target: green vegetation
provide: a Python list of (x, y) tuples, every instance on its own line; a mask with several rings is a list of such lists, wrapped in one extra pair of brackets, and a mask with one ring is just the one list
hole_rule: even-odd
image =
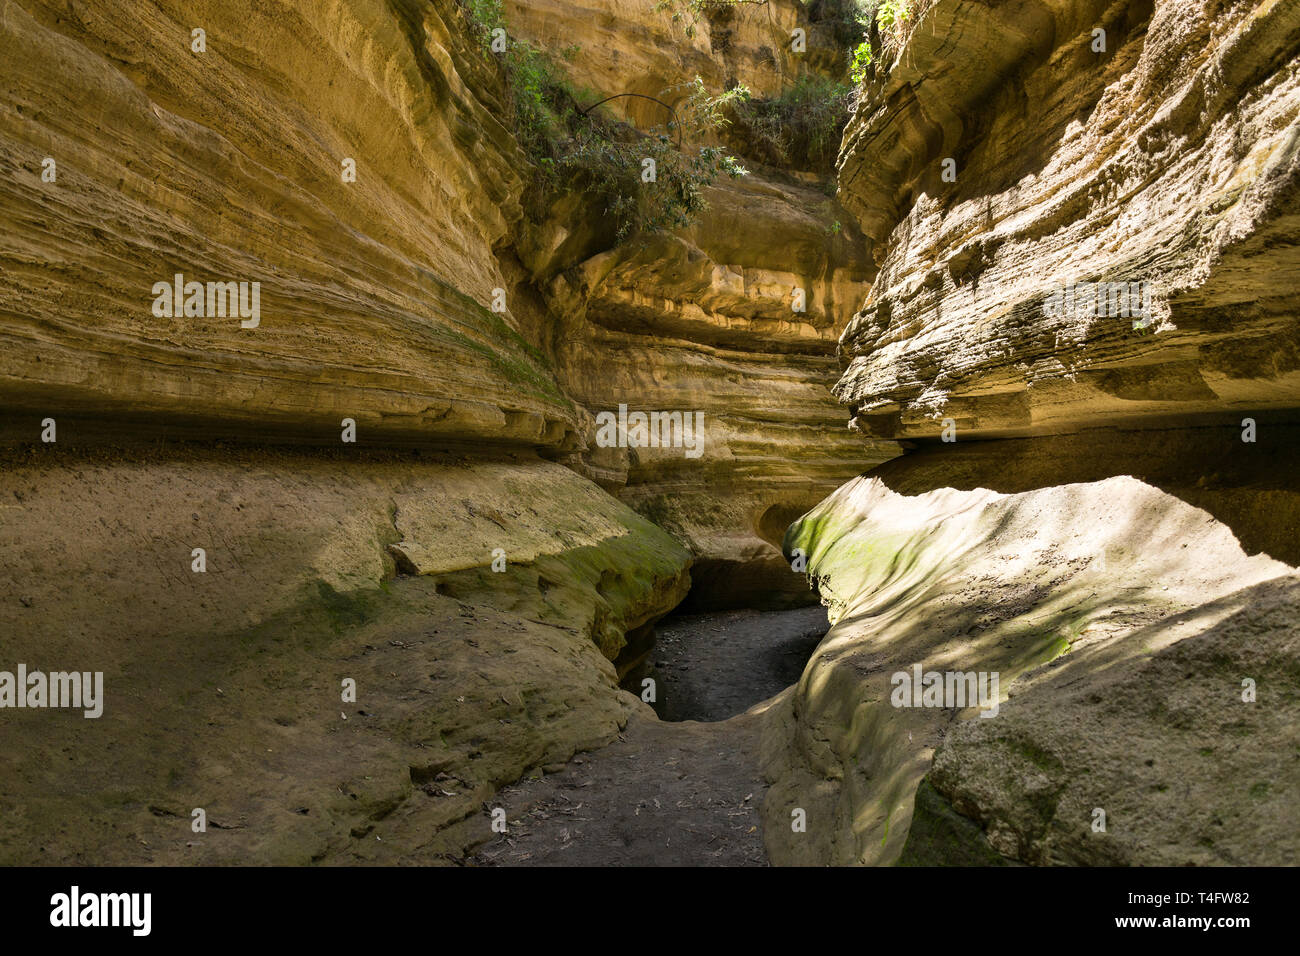
[(849, 35), (848, 76), (854, 85), (860, 85), (872, 75), (871, 67), (876, 53), (884, 53), (886, 61), (900, 49), (920, 15), (928, 4), (928, 0), (829, 0), (834, 9), (832, 18), (840, 28), (836, 33), (841, 35), (847, 27)]
[[(844, 54), (841, 79), (806, 74), (774, 99), (754, 99), (743, 85), (711, 96), (698, 77), (689, 86), (686, 104), (676, 110), (657, 100), (662, 119), (648, 129), (637, 129), (607, 113), (601, 92), (574, 89), (557, 60), (528, 43), (492, 32), (504, 24), (502, 0), (459, 0), (483, 50), (499, 63), (507, 82), (511, 126), (534, 167), (534, 198), (542, 200), (566, 189), (593, 193), (612, 222), (617, 242), (637, 233), (689, 226), (706, 206), (703, 190), (722, 176), (736, 177), (746, 172), (723, 147), (696, 145), (730, 124), (742, 149), (768, 164), (829, 173), (851, 110), (855, 88), (870, 78), (873, 58), (902, 44), (928, 0), (805, 0), (811, 23), (828, 30)], [(731, 9), (762, 0), (656, 0), (656, 9), (669, 13), (690, 37), (700, 19), (725, 17)], [(666, 92), (663, 100), (679, 100), (681, 89)], [(578, 51), (573, 46), (557, 55), (570, 60)], [(653, 160), (653, 183), (642, 177)], [(607, 99), (639, 95), (623, 93)]]
[(731, 100), (730, 109), (736, 130), (756, 157), (773, 164), (828, 171), (834, 164), (844, 127), (848, 120), (853, 89), (849, 84), (814, 75), (804, 75), (777, 97), (765, 100), (750, 99), (747, 94)]
[[(647, 232), (689, 226), (707, 205), (702, 191), (724, 174), (733, 179), (748, 172), (722, 147), (707, 145), (681, 150), (673, 136), (692, 140), (727, 124), (724, 107), (748, 94), (741, 88), (712, 97), (698, 77), (687, 85), (690, 94), (682, 106), (663, 124), (643, 132), (621, 122), (587, 113), (567, 128), (569, 136), (551, 141), (553, 155), (539, 158), (552, 161), (559, 178), (604, 198), (607, 214), (614, 218), (619, 241), (636, 232)], [(648, 165), (654, 172), (653, 183), (643, 181)]]
[[(874, 20), (875, 30), (878, 34), (881, 48), (888, 60), (903, 46), (920, 16), (929, 4), (930, 0), (864, 0), (864, 15)], [(859, 52), (855, 49), (855, 61)], [(869, 52), (866, 63), (870, 62)]]
[(863, 41), (853, 48), (850, 64), (850, 77), (855, 85), (859, 85), (865, 81), (869, 75), (869, 68), (872, 62), (871, 46), (869, 41)]
[[(855, 85), (860, 85), (871, 74), (869, 69), (873, 59), (873, 44), (870, 34), (875, 32), (878, 44), (895, 51), (905, 39), (910, 25), (915, 22), (927, 0), (800, 0), (808, 10), (811, 22), (829, 27), (836, 40), (846, 48), (846, 73)], [(761, 5), (767, 0), (656, 0), (656, 10), (669, 13), (673, 22), (680, 25), (688, 38), (694, 38), (699, 20), (726, 13), (728, 9), (746, 5)], [(481, 3), (495, 0), (476, 0)]]
[[(603, 199), (605, 214), (612, 219), (618, 242), (635, 233), (688, 226), (707, 205), (702, 191), (723, 175), (735, 178), (748, 172), (721, 147), (707, 145), (682, 149), (680, 144), (697, 140), (729, 123), (724, 107), (748, 94), (741, 89), (710, 96), (699, 77), (687, 85), (686, 101), (675, 110), (661, 102), (664, 121), (644, 131), (596, 110), (604, 100), (596, 93), (574, 89), (551, 57), (525, 42), (506, 38), (504, 52), (492, 53), (492, 30), (502, 25), (500, 0), (461, 0), (487, 54), (498, 57), (507, 82), (515, 136), (536, 170), (534, 188), (543, 196), (567, 189), (584, 191)], [(561, 55), (570, 59), (577, 51), (569, 47)]]
[(491, 30), (504, 24), (502, 0), (459, 0), (471, 24), (475, 29), (479, 41), (485, 52), (490, 52)]
[[(845, 124), (851, 112), (855, 89), (872, 77), (872, 65), (877, 55), (891, 56), (902, 45), (928, 0), (804, 0), (811, 23), (830, 31), (835, 43), (845, 51), (841, 79), (805, 74), (779, 96), (767, 100), (751, 99), (746, 92), (734, 98), (729, 116), (746, 151), (769, 164), (827, 172), (832, 168)], [(754, 0), (658, 0), (657, 9), (670, 12), (673, 20), (684, 24), (685, 33), (691, 37), (699, 20)]]

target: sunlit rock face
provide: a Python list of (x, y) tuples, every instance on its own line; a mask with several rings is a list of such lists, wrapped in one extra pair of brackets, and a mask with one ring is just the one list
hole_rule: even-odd
[[(0, 301), (0, 395), (8, 406), (37, 413), (78, 410), (123, 420), (200, 424), (202, 436), (217, 429), (318, 437), (352, 417), (362, 441), (412, 438), (561, 448), (576, 419), (545, 360), (515, 333), (513, 311), (492, 312), (493, 290), (507, 286), (493, 252), (520, 216), (522, 155), (505, 126), (500, 79), (473, 40), (455, 3), (387, 3), (382, 0), (272, 4), (161, 2), (147, 8), (122, 0), (77, 7), (35, 1), (3, 4), (0, 61), (7, 96), (0, 112)], [(260, 283), (258, 324), (205, 312), (156, 315), (154, 286), (180, 273), (186, 281)], [(41, 179), (47, 157), (55, 162), (55, 181)], [(347, 181), (345, 159), (355, 162), (355, 182)]]
[[(650, 238), (594, 256), (551, 284), (557, 326), (556, 365), (570, 395), (594, 414), (626, 404), (633, 409), (676, 410), (699, 415), (704, 427), (698, 449), (602, 447), (595, 431), (573, 465), (685, 540), (707, 563), (697, 563), (694, 575), (721, 603), (809, 598), (810, 590), (775, 550), (785, 527), (764, 528), (765, 515), (780, 511), (787, 521), (808, 509), (849, 476), (897, 453), (892, 442), (866, 442), (844, 427), (843, 414), (828, 390), (836, 372), (832, 343), (854, 292), (860, 292), (863, 265), (847, 239), (827, 236), (825, 224), (808, 211), (809, 203), (829, 204), (825, 196), (805, 187), (746, 179), (711, 192), (711, 209), (685, 234)], [(808, 311), (792, 312), (790, 292), (795, 286), (808, 289)]]
[[(464, 11), (453, 0), (208, 6), (164, 2), (147, 12), (117, 0), (78, 12), (38, 0), (6, 4), (2, 48), (9, 107), (0, 112), (0, 191), (7, 238), (0, 246), (0, 397), (23, 416), (5, 422), (6, 433), (29, 440), (45, 415), (99, 419), (94, 429), (64, 429), (66, 441), (113, 423), (126, 438), (158, 425), (178, 434), (337, 443), (343, 419), (352, 419), (360, 444), (424, 443), (470, 450), (501, 446), (541, 450), (664, 519), (698, 553), (726, 562), (779, 564), (779, 532), (759, 533), (768, 512), (800, 514), (849, 476), (897, 451), (850, 434), (829, 388), (836, 376), (835, 341), (869, 287), (866, 243), (827, 185), (805, 170), (761, 170), (709, 190), (710, 210), (690, 229), (613, 244), (589, 198), (567, 195), (531, 220), (522, 212), (530, 168), (508, 127), (509, 95), (498, 64), (475, 39)], [(506, 3), (503, 19), (511, 35), (549, 53), (592, 98), (633, 91), (678, 105), (696, 74), (713, 93), (742, 81), (758, 96), (776, 95), (802, 71), (830, 68), (838, 47), (804, 5), (790, 0), (678, 19), (649, 2)], [(704, 414), (704, 453), (599, 446), (594, 416), (620, 406)], [(208, 308), (208, 283), (258, 283), (256, 318)], [(663, 121), (662, 105), (622, 96), (606, 108), (642, 127)], [(177, 288), (182, 292), (160, 311), (157, 287)], [(807, 597), (801, 577), (790, 573), (781, 584)], [(790, 49), (795, 29), (804, 30), (808, 53)], [(45, 158), (54, 160), (57, 179), (41, 181)]]
[[(835, 391), (863, 433), (880, 437), (936, 436), (949, 418), (962, 436), (1035, 434), (1117, 422), (1153, 424), (1206, 412), (1300, 406), (1300, 344), (1296, 292), (1300, 285), (1300, 57), (1300, 9), (1293, 3), (1104, 3), (1097, 0), (1046, 0), (1006, 5), (938, 0), (921, 15), (900, 54), (879, 69), (847, 131), (839, 163), (839, 198), (859, 217), (879, 266), (870, 294), (840, 339), (844, 370)], [(1119, 303), (1060, 309), (1050, 294), (1071, 282), (1146, 283), (1151, 302), (1137, 322)]]
[[(812, 20), (808, 7), (797, 0), (774, 0), (759, 4), (720, 5), (693, 13), (689, 2), (660, 3), (652, 0), (506, 0), (503, 6), (510, 31), (554, 52), (577, 47), (570, 61), (578, 66), (586, 87), (607, 96), (619, 93), (640, 93), (610, 105), (640, 126), (663, 122), (662, 108), (641, 96), (674, 102), (681, 93), (670, 92), (698, 75), (710, 89), (720, 90), (732, 82), (744, 82), (758, 97), (777, 95), (802, 68), (821, 68), (835, 60), (838, 52), (825, 24)], [(795, 54), (791, 41), (794, 30), (804, 30), (805, 52)]]
[[(840, 338), (841, 377), (834, 390), (858, 432), (875, 439), (936, 438), (850, 482), (789, 526), (785, 555), (805, 554), (834, 625), (795, 686), (770, 710), (763, 749), (770, 779), (764, 838), (775, 863), (1281, 864), (1295, 854), (1284, 781), (1291, 780), (1292, 696), (1273, 680), (1272, 711), (1256, 707), (1256, 674), (1290, 674), (1296, 636), (1294, 424), (1300, 400), (1300, 328), (1296, 320), (1300, 98), (1300, 8), (1292, 4), (1099, 3), (1041, 0), (1014, 5), (940, 0), (923, 8), (866, 88), (839, 153), (839, 199), (856, 217), (872, 255), (869, 295)], [(895, 677), (914, 672), (1000, 676), (997, 704), (897, 702)], [(807, 812), (808, 835), (791, 832), (791, 810)]]

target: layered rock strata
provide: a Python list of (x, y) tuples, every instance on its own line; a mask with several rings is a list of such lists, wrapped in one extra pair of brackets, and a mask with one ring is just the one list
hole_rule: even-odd
[[(847, 130), (839, 164), (839, 195), (872, 240), (878, 270), (870, 295), (840, 340), (845, 369), (835, 390), (861, 432), (878, 437), (936, 436), (949, 418), (963, 435), (988, 436), (1068, 431), (1105, 421), (1165, 425), (1207, 412), (1295, 407), (1300, 390), (1296, 289), (1300, 275), (1297, 193), (1300, 167), (1300, 12), (1290, 3), (1106, 3), (1099, 0), (1051, 0), (1015, 5), (941, 0), (927, 5), (893, 60), (882, 63)], [(1108, 283), (1099, 302), (1095, 286), (1067, 289), (1070, 283)]]
[[(941, 0), (925, 4), (883, 51), (846, 133), (839, 161), (839, 199), (857, 216), (873, 252), (872, 290), (839, 341), (842, 374), (835, 389), (857, 431), (874, 438), (925, 439), (916, 450), (846, 485), (790, 527), (785, 551), (802, 550), (838, 620), (797, 686), (774, 711), (768, 731), (768, 841), (774, 860), (785, 862), (1171, 864), (1286, 862), (1296, 850), (1283, 821), (1294, 813), (1293, 681), (1297, 491), (1295, 468), (1297, 231), (1300, 12), (1292, 4), (1110, 4), (1080, 0), (1007, 5)], [(896, 674), (1000, 674), (996, 717), (960, 701), (913, 707), (892, 699)], [(808, 812), (807, 835), (790, 833), (791, 808)]]
[[(785, 170), (754, 163), (741, 153), (749, 174), (706, 190), (708, 207), (692, 227), (611, 246), (596, 239), (598, 227), (562, 204), (524, 234), (520, 258), (546, 300), (557, 373), (567, 394), (594, 416), (626, 405), (630, 411), (702, 413), (705, 432), (698, 456), (687, 457), (681, 449), (603, 447), (589, 424), (585, 450), (564, 460), (684, 540), (697, 556), (695, 607), (779, 604), (810, 600), (810, 591), (777, 550), (785, 523), (817, 502), (843, 480), (899, 452), (893, 442), (868, 441), (849, 433), (828, 387), (836, 372), (834, 349), (846, 318), (865, 296), (871, 266), (862, 234), (819, 176), (801, 170), (798, 157)], [(777, 97), (802, 75), (842, 67), (842, 51), (826, 25), (802, 5), (784, 1), (678, 18), (649, 4), (506, 4), (510, 33), (545, 51), (591, 102), (614, 96), (604, 108), (644, 129), (666, 122), (665, 106), (680, 108), (688, 93), (683, 81), (697, 75), (714, 94), (740, 82), (759, 98)], [(806, 52), (792, 52), (792, 30), (804, 29)]]

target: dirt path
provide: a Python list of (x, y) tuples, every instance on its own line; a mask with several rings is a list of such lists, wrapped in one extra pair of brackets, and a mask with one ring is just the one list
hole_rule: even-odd
[(811, 654), (829, 628), (824, 606), (814, 606), (770, 613), (748, 610), (668, 617), (656, 627), (656, 645), (652, 656), (655, 666), (652, 676), (659, 678), (656, 709), (664, 721), (718, 721), (740, 714), (756, 703), (768, 699), (798, 680)]
[(767, 865), (758, 810), (766, 790), (759, 767), (759, 729), (764, 701), (794, 682), (826, 627), (824, 608), (778, 612), (743, 611), (678, 617), (664, 624), (653, 656), (664, 697), (659, 704), (666, 715), (685, 713), (713, 719), (741, 714), (715, 723), (659, 721), (647, 710), (632, 717), (616, 744), (574, 758), (562, 771), (502, 789), (497, 798), (507, 812), (508, 832), (482, 848), (470, 862), (475, 865)]

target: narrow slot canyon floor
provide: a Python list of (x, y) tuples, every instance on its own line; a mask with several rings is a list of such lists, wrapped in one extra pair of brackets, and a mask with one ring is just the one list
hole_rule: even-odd
[(657, 703), (663, 720), (648, 706), (632, 716), (616, 742), (597, 751), (579, 754), (559, 772), (501, 789), (497, 800), (507, 811), (508, 830), (469, 858), (470, 865), (680, 865), (767, 866), (759, 811), (767, 789), (759, 765), (760, 726), (764, 705), (795, 681), (828, 628), (825, 608), (816, 606), (776, 612), (745, 610), (668, 617), (657, 628), (653, 675), (662, 696)]
[(816, 605), (784, 611), (745, 610), (669, 616), (656, 625), (656, 643), (652, 656), (659, 692), (656, 710), (665, 721), (720, 721), (735, 716), (797, 682), (810, 656), (829, 628), (825, 606)]

